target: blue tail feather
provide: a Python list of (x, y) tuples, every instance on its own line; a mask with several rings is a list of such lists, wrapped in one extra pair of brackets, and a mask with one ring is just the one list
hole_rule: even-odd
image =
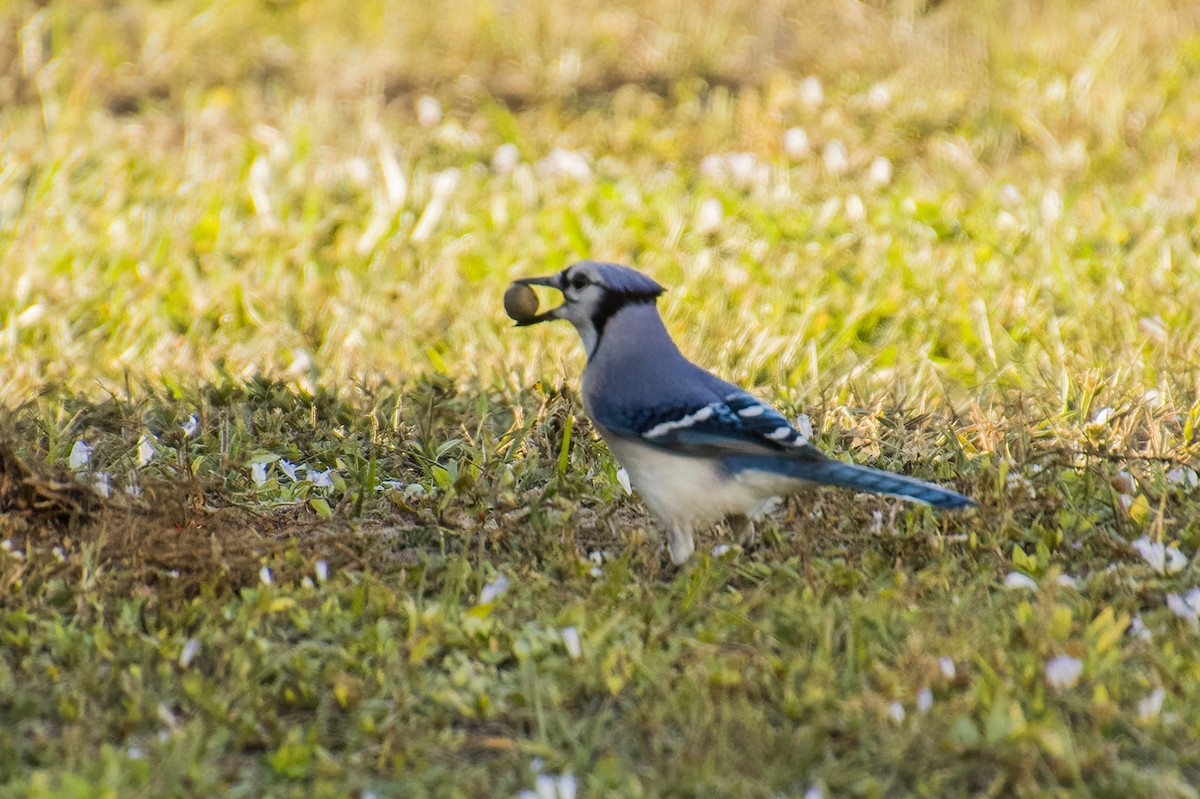
[(733, 456), (725, 459), (727, 467), (733, 472), (751, 470), (771, 472), (818, 484), (826, 484), (863, 491), (909, 498), (938, 508), (957, 509), (974, 506), (976, 502), (961, 494), (928, 482), (894, 473), (843, 462), (828, 458), (814, 459), (802, 459), (766, 456)]

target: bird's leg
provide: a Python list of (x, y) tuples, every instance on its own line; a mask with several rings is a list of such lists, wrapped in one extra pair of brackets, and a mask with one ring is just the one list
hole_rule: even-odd
[(743, 548), (749, 549), (757, 544), (758, 540), (758, 536), (753, 521), (748, 515), (742, 514), (731, 514), (728, 520), (734, 537), (739, 540)]
[(668, 547), (672, 563), (678, 566), (687, 561), (694, 552), (694, 539), (690, 525), (680, 522), (671, 522), (668, 534)]

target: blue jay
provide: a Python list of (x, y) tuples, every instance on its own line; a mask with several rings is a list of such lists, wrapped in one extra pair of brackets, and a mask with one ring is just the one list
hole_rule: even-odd
[(515, 284), (553, 287), (563, 293), (563, 305), (518, 319), (518, 327), (558, 319), (568, 320), (580, 334), (587, 356), (582, 395), (586, 413), (649, 507), (667, 528), (670, 558), (678, 566), (694, 552), (694, 528), (727, 518), (743, 536), (753, 536), (753, 516), (768, 500), (824, 484), (908, 498), (940, 508), (962, 508), (976, 504), (965, 496), (921, 480), (831, 459), (806, 441), (780, 413), (743, 390), (690, 362), (676, 347), (657, 312), (656, 300), (665, 288), (631, 267), (583, 260), (552, 276), (519, 279)]

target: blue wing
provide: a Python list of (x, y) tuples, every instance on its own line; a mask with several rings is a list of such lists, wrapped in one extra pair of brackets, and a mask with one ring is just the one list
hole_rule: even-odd
[(636, 438), (646, 443), (686, 454), (715, 456), (732, 455), (768, 455), (820, 459), (826, 457), (809, 444), (779, 412), (747, 393), (739, 391), (707, 404), (683, 403), (641, 411), (631, 416), (626, 430), (613, 430), (618, 434)]

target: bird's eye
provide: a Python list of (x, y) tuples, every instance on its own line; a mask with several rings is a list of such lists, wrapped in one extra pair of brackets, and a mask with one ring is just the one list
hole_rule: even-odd
[(584, 274), (575, 274), (569, 279), (569, 284), (572, 289), (579, 290), (590, 284), (591, 281)]

